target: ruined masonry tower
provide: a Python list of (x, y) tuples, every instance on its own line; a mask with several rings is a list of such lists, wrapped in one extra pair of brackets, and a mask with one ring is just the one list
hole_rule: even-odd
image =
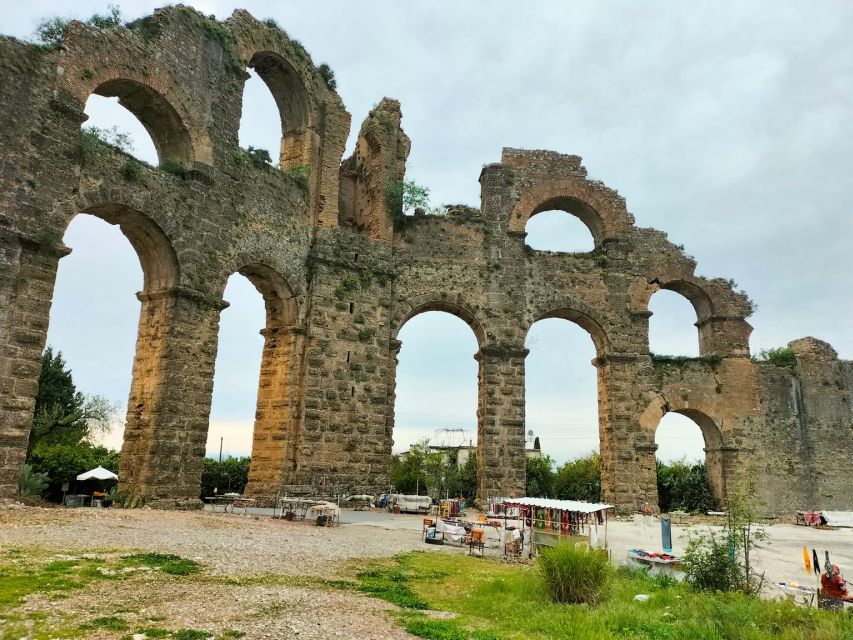
[[(725, 280), (696, 277), (695, 263), (659, 231), (636, 227), (621, 195), (588, 177), (578, 156), (510, 149), (481, 172), (482, 208), (454, 208), (446, 216), (418, 216), (396, 230), (386, 202), (386, 186), (403, 178), (410, 142), (401, 129), (399, 103), (384, 98), (362, 124), (354, 154), (342, 160), (351, 120), (337, 94), (327, 88), (305, 50), (278, 28), (239, 10), (222, 24), (179, 5), (122, 27), (104, 30), (73, 22), (61, 47), (51, 49), (0, 37), (0, 494), (14, 495), (27, 444), (58, 262), (68, 251), (61, 241), (69, 220), (82, 211), (119, 226), (137, 252), (145, 277), (122, 456), (122, 487), (164, 503), (197, 500), (207, 434), (218, 326), (226, 280), (236, 271), (248, 277), (265, 298), (267, 315), (248, 492), (263, 495), (320, 491), (323, 484), (359, 494), (385, 487), (391, 456), (398, 330), (414, 315), (433, 310), (451, 312), (470, 324), (479, 342), (478, 471), (480, 495), (522, 495), (525, 486), (524, 342), (532, 322), (553, 316), (575, 322), (591, 335), (597, 354), (603, 498), (625, 510), (657, 503), (654, 432), (661, 417), (672, 410), (693, 418), (704, 433), (708, 469), (718, 499), (750, 464), (755, 468), (769, 512), (812, 507), (853, 509), (853, 480), (846, 467), (853, 456), (853, 362), (840, 361), (830, 345), (809, 337), (789, 343), (798, 358), (794, 369), (752, 362), (748, 348), (750, 303)], [(107, 147), (94, 154), (80, 146), (85, 104), (91, 93), (116, 97), (147, 126), (166, 171), (145, 165), (128, 169), (133, 159)], [(281, 111), (281, 172), (254, 166), (239, 149), (237, 135), (247, 66), (265, 80)], [(648, 350), (648, 299), (661, 287), (688, 297), (697, 313), (702, 356), (686, 361), (653, 361)], [(532, 251), (525, 244), (525, 225), (530, 215), (560, 208), (582, 219), (596, 241), (594, 253), (562, 254)], [(311, 168), (307, 186), (285, 171), (301, 164)]]

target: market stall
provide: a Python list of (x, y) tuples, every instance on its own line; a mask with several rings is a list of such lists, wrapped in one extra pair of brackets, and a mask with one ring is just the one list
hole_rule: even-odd
[(607, 513), (614, 505), (570, 500), (560, 500), (541, 498), (521, 497), (523, 498), (503, 498), (500, 503), (505, 514), (509, 509), (516, 508), (523, 536), (525, 530), (529, 530), (531, 552), (535, 553), (542, 547), (555, 546), (562, 538), (569, 537), (580, 538), (593, 548), (607, 548)]

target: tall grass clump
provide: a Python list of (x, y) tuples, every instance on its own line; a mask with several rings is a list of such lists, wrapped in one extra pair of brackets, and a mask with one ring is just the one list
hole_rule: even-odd
[(552, 601), (563, 604), (596, 604), (602, 601), (605, 597), (613, 575), (613, 571), (605, 551), (578, 546), (571, 542), (562, 542), (549, 549), (542, 551), (538, 562), (540, 573), (544, 581), (546, 590)]

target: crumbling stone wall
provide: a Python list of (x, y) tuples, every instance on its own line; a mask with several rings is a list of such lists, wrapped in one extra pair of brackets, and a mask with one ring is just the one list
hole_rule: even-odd
[[(423, 311), (453, 312), (470, 325), (479, 343), (478, 457), (480, 495), (518, 495), (524, 492), (524, 341), (531, 324), (542, 318), (562, 317), (586, 329), (596, 347), (604, 499), (626, 510), (657, 503), (653, 437), (661, 416), (672, 410), (691, 417), (702, 429), (713, 490), (722, 501), (731, 484), (753, 466), (770, 512), (817, 506), (850, 509), (853, 494), (843, 466), (853, 451), (853, 363), (840, 361), (830, 346), (809, 337), (790, 344), (798, 359), (793, 370), (753, 362), (748, 355), (750, 301), (726, 280), (697, 277), (694, 262), (656, 230), (637, 228), (620, 194), (588, 178), (579, 156), (505, 148), (500, 162), (483, 167), (481, 208), (455, 207), (443, 216), (419, 214), (403, 221), (388, 211), (387, 187), (402, 179), (411, 142), (402, 130), (400, 103), (383, 98), (363, 122), (352, 157), (341, 158), (351, 121), (338, 96), (326, 87), (304, 49), (273, 24), (260, 22), (241, 10), (221, 23), (178, 5), (124, 27), (101, 30), (74, 22), (58, 50), (0, 38), (0, 348), (0, 492), (12, 495), (25, 453), (58, 260), (69, 251), (60, 240), (74, 214), (88, 212), (120, 227), (139, 255), (145, 279), (122, 456), (121, 487), (165, 501), (197, 499), (207, 432), (222, 292), (231, 273), (244, 273), (264, 297), (267, 313), (249, 487), (250, 494), (377, 491), (386, 488), (391, 456), (398, 333), (405, 322)], [(113, 149), (81, 146), (83, 107), (90, 94), (115, 95), (148, 127), (165, 170), (143, 165)], [(254, 68), (271, 89), (282, 116), (280, 170), (255, 166), (236, 145), (246, 67)], [(694, 359), (652, 359), (648, 349), (648, 300), (661, 287), (688, 297), (697, 312), (701, 356)], [(562, 254), (533, 251), (523, 241), (530, 216), (561, 208), (583, 220), (596, 242), (593, 252)], [(303, 164), (311, 169), (307, 186), (290, 177)]]

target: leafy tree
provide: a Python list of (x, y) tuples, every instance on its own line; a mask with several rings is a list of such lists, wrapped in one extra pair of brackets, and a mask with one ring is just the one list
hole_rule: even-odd
[(201, 484), (201, 498), (231, 492), (243, 493), (248, 482), (248, 477), (251, 458), (247, 456), (243, 457), (235, 457), (229, 456), (220, 461), (210, 458), (205, 458)]
[(425, 472), (426, 459), (429, 452), (428, 439), (424, 439), (412, 445), (407, 455), (403, 458), (395, 456), (392, 462), (391, 477), (391, 482), (396, 492), (407, 494), (415, 494), (427, 491), (427, 476)]
[(691, 534), (684, 557), (685, 571), (689, 583), (696, 589), (711, 591), (739, 591), (753, 595), (760, 591), (761, 581), (755, 577), (752, 562), (752, 553), (766, 537), (766, 531), (758, 522), (759, 499), (754, 470), (750, 467), (742, 480), (731, 488), (726, 504), (726, 520), (721, 532), (716, 532), (710, 528), (706, 533)]
[(669, 512), (675, 510), (681, 510), (691, 512), (704, 512), (715, 509), (716, 505), (711, 492), (706, 468), (704, 462), (691, 465), (684, 460), (676, 461), (668, 465), (656, 460), (659, 505), (662, 512)]
[(782, 367), (795, 368), (797, 363), (796, 354), (792, 349), (785, 347), (760, 350), (758, 355), (754, 360), (757, 362), (764, 362), (769, 363), (775, 366)]
[(549, 455), (544, 457), (530, 458), (526, 458), (526, 495), (530, 497), (554, 497), (554, 484), (555, 476), (553, 468), (554, 464)]
[(108, 12), (106, 15), (100, 14), (93, 14), (86, 23), (99, 28), (113, 28), (119, 26), (121, 23), (121, 13), (119, 7), (115, 5), (107, 5)]
[(469, 503), (473, 502), (477, 496), (477, 456), (476, 452), (470, 452), (464, 464), (450, 466), (448, 476), (448, 489), (451, 496), (463, 497)]
[(317, 67), (318, 72), (328, 89), (333, 91), (337, 88), (337, 84), (334, 72), (327, 63), (322, 63)]
[(409, 221), (409, 217), (418, 208), (429, 209), (429, 188), (419, 185), (412, 180), (394, 182), (386, 186), (385, 192), (386, 200), (386, 205), (391, 216), (395, 229), (400, 230), (405, 228)]
[(246, 153), (250, 161), (256, 166), (260, 168), (266, 168), (272, 165), (272, 159), (268, 150), (261, 148), (257, 148), (253, 146), (249, 146)]
[(601, 491), (601, 462), (600, 455), (596, 452), (592, 452), (586, 456), (566, 462), (556, 473), (554, 488), (555, 496), (559, 499), (568, 499), (595, 502), (600, 501)]
[(39, 385), (35, 404), (33, 424), (28, 445), (27, 461), (31, 466), (32, 472), (46, 474), (49, 478), (48, 497), (55, 500), (61, 499), (63, 482), (73, 482), (77, 475), (99, 465), (118, 473), (118, 452), (91, 443), (92, 437), (108, 429), (116, 411), (115, 406), (100, 396), (87, 397), (76, 389), (71, 372), (68, 368), (60, 352), (55, 353), (49, 346), (43, 354)]
[[(54, 16), (43, 20), (37, 25), (35, 32), (36, 40), (45, 47), (58, 48), (64, 41), (70, 21), (69, 19)], [(87, 24), (100, 28), (113, 28), (121, 25), (121, 16), (120, 9), (115, 5), (108, 5), (108, 11), (107, 15), (99, 14), (94, 14), (87, 20)]]
[(30, 434), (28, 449), (28, 457), (39, 443), (62, 443), (70, 445), (77, 445), (89, 438), (108, 429), (116, 414), (116, 407), (102, 396), (94, 396), (87, 398), (75, 388), (71, 371), (67, 369), (61, 352), (54, 354), (52, 347), (47, 347), (42, 357), (42, 364), (35, 404), (33, 425)]

